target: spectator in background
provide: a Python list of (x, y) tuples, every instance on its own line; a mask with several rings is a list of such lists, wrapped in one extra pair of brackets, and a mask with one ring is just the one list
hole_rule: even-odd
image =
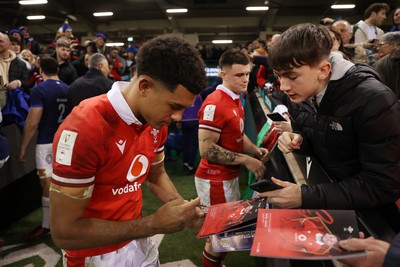
[(85, 43), (86, 49), (86, 53), (90, 55), (96, 53), (97, 53), (96, 43), (92, 41), (88, 40)]
[[(277, 90), (279, 87), (279, 83), (276, 78), (272, 70), (269, 66), (267, 60), (262, 64), (261, 64), (258, 70), (256, 77), (257, 84), (259, 88), (263, 88), (267, 93), (271, 93), (273, 90)], [(270, 42), (269, 43), (269, 49), (279, 40), (280, 36), (280, 34), (274, 34), (271, 38)]]
[(20, 48), (20, 50), (25, 49), (25, 45), (22, 32), (20, 30), (16, 29), (13, 29), (9, 31), (9, 36), (11, 40), (11, 37), (15, 38)]
[(125, 62), (126, 60), (126, 66), (124, 75), (122, 78), (123, 80), (128, 81), (133, 77), (130, 74), (130, 67), (136, 64), (135, 56), (137, 53), (137, 51), (133, 44), (131, 46), (126, 49), (126, 57)]
[(111, 88), (113, 81), (107, 78), (109, 74), (108, 60), (102, 53), (96, 53), (89, 57), (89, 69), (87, 73), (83, 76), (74, 81), (70, 86), (68, 92), (68, 113), (83, 100), (89, 98), (102, 94), (107, 93)]
[(29, 49), (25, 49), (21, 51), (20, 56), (23, 59), (27, 62), (29, 63), (28, 70), (29, 74), (28, 77), (30, 89), (36, 85), (36, 79), (38, 74), (39, 76), (39, 69), (36, 65), (36, 57)]
[(70, 61), (70, 42), (68, 39), (64, 37), (60, 37), (57, 41), (57, 45), (54, 56), (59, 64), (59, 70), (58, 75), (60, 79), (68, 85), (69, 85), (78, 78), (77, 72)]
[(96, 36), (95, 45), (96, 43), (96, 48), (97, 52), (104, 54), (102, 55), (106, 55), (108, 54), (108, 50), (106, 46), (106, 43), (107, 39), (105, 35), (101, 33), (97, 33)]
[(340, 35), (342, 40), (343, 49), (343, 53), (354, 63), (362, 63), (369, 64), (369, 59), (365, 49), (363, 48), (362, 44), (357, 44), (351, 43), (351, 42), (353, 35), (353, 28), (349, 22), (345, 20), (337, 20), (339, 21), (335, 21), (332, 25), (332, 28), (336, 30)]
[(348, 21), (344, 20), (338, 20), (333, 23), (332, 26), (341, 36), (342, 41), (343, 45), (350, 44), (351, 40), (353, 36), (353, 30), (351, 25)]
[(58, 30), (58, 36), (56, 38), (56, 42), (58, 38), (63, 37), (67, 38), (68, 40), (72, 41), (74, 38), (72, 31), (72, 27), (69, 24), (68, 19), (65, 19), (64, 23), (61, 26)]
[(40, 52), (40, 47), (38, 43), (34, 40), (34, 38), (30, 36), (28, 29), (26, 26), (22, 26), (18, 29), (22, 32), (23, 36), (23, 40), (25, 45), (23, 47), (30, 50), (34, 55), (39, 55), (41, 51)]
[(392, 16), (393, 27), (389, 30), (392, 32), (396, 31), (400, 31), (400, 5), (397, 5), (393, 11)]
[(333, 52), (340, 52), (345, 60), (351, 60), (345, 52), (341, 36), (334, 26), (330, 26), (328, 27), (329, 31), (329, 32), (333, 41), (333, 44), (331, 50)]
[(380, 58), (381, 58), (389, 54), (394, 50), (400, 46), (400, 32), (388, 32), (383, 35), (379, 41), (378, 46), (378, 53)]
[[(15, 52), (15, 53), (18, 57), (21, 51), (21, 48), (20, 43), (17, 38), (16, 38), (12, 36), (10, 38), (9, 36), (10, 42), (10, 50), (14, 52)], [(28, 68), (28, 65), (27, 66)]]
[[(18, 88), (22, 88), (24, 90), (29, 90), (29, 86), (28, 77), (29, 73), (24, 61), (17, 57), (16, 53), (10, 49), (11, 42), (7, 34), (0, 33), (0, 82), (5, 90), (14, 90)], [(6, 95), (4, 90), (0, 90), (0, 108), (4, 107), (6, 103)]]
[(35, 64), (33, 66), (32, 70), (30, 71), (29, 82), (31, 88), (43, 82), (43, 79), (40, 74), (40, 57), (38, 56), (36, 56)]
[(356, 65), (346, 60), (338, 52), (331, 52), (332, 40), (326, 27), (312, 24), (302, 24), (293, 26), (283, 33), (281, 38), (272, 50), (268, 58), (270, 65), (281, 81), (281, 89), (291, 100), (288, 107), (294, 132), (284, 132), (279, 138), (278, 147), (283, 153), (296, 152), (308, 155), (314, 155), (321, 164), (333, 183), (297, 186), (297, 184), (282, 181), (274, 178), (273, 182), (285, 188), (259, 194), (260, 197), (268, 197), (268, 201), (276, 207), (285, 208), (324, 209), (376, 209), (396, 231), (400, 231), (400, 217), (395, 202), (400, 196), (400, 167), (398, 163), (400, 159), (400, 125), (398, 121), (400, 114), (400, 103), (392, 91), (378, 81), (378, 74), (366, 65)]
[(266, 45), (265, 41), (264, 41), (260, 39), (257, 39), (253, 41), (251, 46), (253, 50), (252, 51), (250, 55), (251, 61), (252, 59), (251, 71), (249, 77), (248, 87), (247, 92), (249, 93), (256, 89), (258, 85), (257, 82), (257, 75), (262, 65), (267, 65), (267, 48), (264, 46)]
[(31, 89), (30, 107), (27, 119), (24, 128), (18, 156), (19, 161), (24, 162), (27, 147), (37, 131), (38, 133), (36, 147), (36, 166), (38, 175), (42, 189), (42, 207), (43, 213), (42, 220), (42, 224), (24, 237), (24, 242), (30, 242), (46, 235), (50, 233), (49, 195), (50, 180), (52, 172), (52, 143), (55, 132), (66, 116), (67, 91), (68, 87), (64, 82), (60, 81), (58, 74), (58, 64), (56, 60), (49, 56), (42, 56), (40, 60), (40, 73), (45, 81)]
[(119, 81), (123, 80), (122, 79), (122, 76), (125, 71), (127, 67), (125, 59), (119, 56), (119, 49), (116, 47), (112, 47), (108, 55), (109, 60), (113, 61), (113, 67), (110, 71), (110, 74), (114, 80)]
[(78, 77), (83, 77), (81, 76), (85, 75), (88, 70), (88, 63), (90, 58), (92, 54), (85, 53), (81, 55), (80, 54), (79, 58), (73, 61), (72, 60), (72, 65), (73, 65), (77, 73)]
[[(382, 83), (383, 83), (393, 90), (399, 99), (400, 97), (400, 47), (399, 42), (396, 48), (387, 55), (383, 57), (376, 62), (373, 67), (380, 75)], [(398, 40), (400, 32), (392, 32), (389, 34), (396, 34), (396, 37)]]
[(367, 8), (364, 13), (364, 20), (360, 20), (359, 22), (355, 24), (353, 29), (354, 33), (355, 43), (363, 43), (364, 48), (372, 50), (375, 44), (375, 40), (380, 39), (385, 32), (378, 26), (381, 26), (385, 20), (387, 13), (390, 9), (389, 5), (385, 3), (374, 3)]
[(30, 50), (26, 49), (25, 49), (21, 51), (20, 56), (23, 59), (27, 62), (29, 63), (29, 65), (28, 70), (31, 71), (34, 67), (36, 59), (36, 58)]

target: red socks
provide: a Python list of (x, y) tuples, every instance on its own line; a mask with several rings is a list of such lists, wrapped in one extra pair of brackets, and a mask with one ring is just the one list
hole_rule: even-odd
[(202, 255), (202, 259), (203, 267), (221, 267), (221, 263), (223, 259), (223, 257), (216, 257), (212, 255), (205, 251), (203, 251)]

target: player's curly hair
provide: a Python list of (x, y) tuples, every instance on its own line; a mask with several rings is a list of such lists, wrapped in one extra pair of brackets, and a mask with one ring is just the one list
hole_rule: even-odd
[(192, 45), (180, 37), (172, 35), (165, 35), (158, 37), (156, 37), (148, 41), (141, 47), (137, 56), (136, 65), (136, 70), (137, 76), (143, 75), (147, 75), (165, 85), (169, 91), (174, 91), (178, 85), (182, 85), (194, 94), (198, 94), (207, 86), (207, 82), (205, 70), (205, 65), (198, 52)]

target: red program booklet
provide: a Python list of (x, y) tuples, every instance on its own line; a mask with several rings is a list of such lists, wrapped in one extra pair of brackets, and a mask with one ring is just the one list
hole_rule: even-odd
[(239, 200), (239, 201), (224, 203), (210, 206), (207, 213), (204, 223), (197, 236), (197, 238), (201, 238), (209, 236), (214, 234), (226, 232), (235, 229), (250, 225), (251, 224), (255, 224), (257, 219), (257, 214), (259, 209), (265, 209), (266, 205), (266, 198), (255, 198), (253, 199)]
[(364, 251), (353, 252), (347, 251), (339, 246), (338, 241), (359, 236), (357, 221), (355, 212), (351, 210), (311, 210), (277, 209), (259, 209), (255, 235), (251, 251), (251, 255), (265, 257), (315, 260), (348, 258), (365, 255)]

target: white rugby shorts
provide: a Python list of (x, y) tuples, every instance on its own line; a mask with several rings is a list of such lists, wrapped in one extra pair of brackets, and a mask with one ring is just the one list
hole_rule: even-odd
[[(38, 172), (40, 178), (50, 178), (52, 174), (52, 158), (53, 160), (52, 151), (52, 145), (51, 143), (49, 144), (37, 144), (36, 147), (36, 168), (39, 170), (44, 170), (44, 175), (42, 171)], [(45, 175), (45, 177), (41, 176)]]
[(195, 177), (195, 183), (197, 194), (200, 198), (201, 204), (208, 206), (223, 203), (236, 201), (240, 199), (239, 177), (230, 180), (220, 181), (214, 181)]
[[(154, 241), (149, 238), (140, 238), (132, 241), (123, 247), (115, 251), (100, 255), (85, 258), (85, 267), (108, 267), (112, 266), (125, 267), (156, 267), (160, 266), (158, 249)], [(62, 251), (63, 257), (63, 266), (68, 267), (67, 263), (67, 259), (65, 257), (65, 251)]]

